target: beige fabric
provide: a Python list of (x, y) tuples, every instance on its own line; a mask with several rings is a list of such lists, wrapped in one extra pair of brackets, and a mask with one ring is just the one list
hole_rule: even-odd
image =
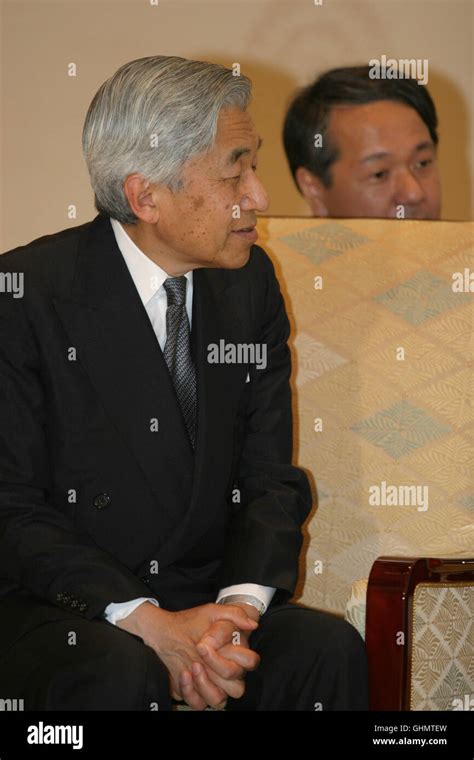
[[(473, 223), (425, 222), (402, 220), (347, 220), (260, 218), (258, 226), (261, 243), (276, 265), (292, 325), (291, 345), (294, 364), (295, 456), (313, 480), (315, 508), (308, 521), (298, 590), (300, 601), (314, 607), (343, 613), (353, 581), (367, 577), (374, 560), (381, 555), (466, 557), (472, 555), (474, 540), (473, 438), (474, 434), (473, 381), (473, 293), (452, 291), (452, 273), (474, 270)], [(369, 489), (383, 484), (396, 487), (409, 485), (428, 490), (427, 510), (420, 499), (416, 504), (369, 505)], [(323, 277), (321, 290), (314, 287), (316, 275)], [(322, 432), (315, 432), (316, 418), (322, 419)]]
[(417, 586), (414, 594), (412, 653), (411, 658), (411, 687), (410, 710), (474, 710), (474, 583), (450, 585), (422, 583)]
[(345, 613), (345, 619), (349, 622), (356, 628), (363, 639), (365, 640), (366, 603), (367, 590), (368, 586), (368, 580), (365, 579), (356, 581), (352, 584), (350, 596), (347, 602)]

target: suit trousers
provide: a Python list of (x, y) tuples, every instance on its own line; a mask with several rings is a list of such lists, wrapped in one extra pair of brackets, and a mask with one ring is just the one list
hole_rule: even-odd
[[(0, 699), (24, 699), (24, 710), (172, 710), (174, 701), (170, 697), (168, 671), (155, 652), (139, 638), (103, 620), (88, 620), (66, 612), (63, 619), (58, 619), (56, 607), (50, 621), (47, 614), (48, 603), (28, 597), (0, 601), (2, 615), (31, 615), (26, 605), (40, 604), (44, 607), (41, 624), (26, 632), (4, 651), (0, 651)], [(248, 645), (262, 657), (258, 668), (246, 674), (246, 691), (241, 699), (228, 698), (226, 710), (267, 710), (295, 711), (334, 710), (368, 710), (368, 682), (365, 646), (358, 632), (348, 623), (331, 614), (289, 602), (271, 605), (260, 621), (259, 628), (250, 634)]]

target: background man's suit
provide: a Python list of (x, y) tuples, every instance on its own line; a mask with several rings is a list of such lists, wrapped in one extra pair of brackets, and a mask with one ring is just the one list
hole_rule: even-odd
[[(213, 601), (220, 587), (247, 582), (276, 587), (271, 609), (289, 601), (296, 585), (302, 526), (312, 504), (306, 475), (291, 464), (290, 358), (286, 343), (290, 329), (271, 262), (262, 250), (254, 245), (247, 266), (234, 270), (195, 269), (191, 342), (197, 377), (198, 395), (197, 443), (193, 454), (168, 369), (150, 323), (116, 243), (108, 217), (98, 216), (93, 222), (46, 237), (0, 257), (0, 272), (24, 272), (24, 299), (1, 293), (0, 337), (0, 690), (23, 683), (26, 690), (40, 653), (55, 631), (96, 631), (82, 651), (80, 668), (97, 668), (93, 640), (103, 659), (112, 636), (120, 644), (110, 668), (115, 671), (122, 657), (137, 658), (136, 671), (146, 675), (160, 661), (140, 640), (100, 620), (107, 604), (155, 595), (164, 609), (178, 610)], [(42, 687), (48, 679), (48, 657), (24, 707), (56, 708), (53, 691), (66, 707), (82, 707), (80, 690), (66, 702), (75, 680), (70, 655), (58, 655), (56, 645), (47, 656), (64, 660), (62, 672), (71, 675), (69, 693), (63, 679)], [(269, 363), (264, 371), (248, 364), (209, 364), (206, 347), (221, 340), (234, 344), (267, 343)], [(146, 695), (130, 708), (143, 710), (158, 690), (163, 705), (163, 667), (155, 680), (147, 680)], [(116, 696), (106, 693), (89, 706), (97, 709), (125, 709)], [(241, 503), (231, 501), (233, 486), (240, 488)], [(158, 573), (149, 572), (153, 561), (158, 562)]]

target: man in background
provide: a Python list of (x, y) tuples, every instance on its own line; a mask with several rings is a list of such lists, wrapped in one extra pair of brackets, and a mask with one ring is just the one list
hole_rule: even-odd
[(441, 203), (440, 177), (437, 162), (437, 116), (434, 103), (426, 87), (409, 78), (370, 78), (370, 66), (331, 69), (295, 95), (286, 114), (283, 132), (284, 145), (290, 169), (297, 188), (308, 203), (313, 215), (319, 217), (363, 217), (425, 219), (439, 219)]

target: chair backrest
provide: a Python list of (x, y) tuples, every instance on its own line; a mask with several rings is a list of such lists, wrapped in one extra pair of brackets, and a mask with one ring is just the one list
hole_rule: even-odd
[(376, 710), (443, 710), (474, 710), (474, 559), (410, 558), (381, 557), (374, 564), (370, 574), (367, 593), (365, 638), (369, 662), (370, 706)]
[(295, 444), (296, 461), (312, 476), (316, 508), (308, 522), (300, 575), (299, 598), (311, 606), (343, 613), (354, 580), (367, 578), (373, 563), (379, 555), (471, 557), (474, 544), (473, 423), (473, 355), (474, 225), (469, 222), (438, 222), (399, 220), (264, 218), (258, 220), (259, 240), (275, 264), (292, 325)]

